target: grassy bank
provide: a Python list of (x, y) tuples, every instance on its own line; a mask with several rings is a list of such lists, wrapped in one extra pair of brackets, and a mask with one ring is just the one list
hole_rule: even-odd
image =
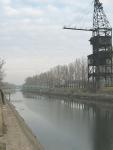
[(70, 98), (83, 100), (87, 100), (93, 102), (91, 101), (100, 102), (108, 102), (112, 103), (113, 101), (113, 87), (108, 87), (110, 88), (102, 88), (99, 90), (98, 90), (95, 92), (90, 89), (89, 90), (87, 89), (70, 88), (53, 88), (44, 90), (42, 89), (37, 90), (35, 89), (36, 90), (32, 89), (26, 90), (25, 89), (22, 91), (26, 92), (29, 92), (41, 94), (52, 95), (58, 96), (62, 96), (65, 97), (63, 96)]

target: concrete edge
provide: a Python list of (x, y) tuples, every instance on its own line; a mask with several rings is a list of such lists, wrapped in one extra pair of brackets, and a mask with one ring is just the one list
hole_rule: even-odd
[(13, 104), (12, 104), (7, 101), (8, 102), (6, 102), (13, 112), (15, 116), (16, 117), (19, 124), (22, 130), (31, 143), (34, 147), (35, 149), (33, 150), (44, 150), (43, 146), (42, 146), (37, 138), (32, 131), (28, 126), (25, 121), (20, 115), (15, 108)]

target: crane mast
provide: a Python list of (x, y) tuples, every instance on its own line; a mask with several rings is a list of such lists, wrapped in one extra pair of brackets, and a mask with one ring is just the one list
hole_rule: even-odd
[(90, 39), (90, 43), (92, 46), (92, 54), (90, 55), (88, 55), (88, 79), (89, 85), (91, 85), (94, 87), (99, 88), (102, 86), (113, 86), (113, 60), (112, 41), (112, 29), (105, 13), (103, 7), (102, 2), (101, 4), (99, 0), (94, 0), (94, 4), (93, 21), (93, 27), (90, 29), (73, 28), (69, 27), (64, 27), (64, 29), (77, 30), (87, 31), (91, 31), (92, 32), (92, 36)]

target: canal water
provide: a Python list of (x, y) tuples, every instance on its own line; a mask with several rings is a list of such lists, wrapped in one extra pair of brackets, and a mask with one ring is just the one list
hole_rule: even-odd
[(98, 107), (94, 105), (81, 104), (70, 99), (56, 98), (51, 97), (47, 96), (40, 96), (32, 94), (24, 94), (20, 92), (11, 95), (11, 103), (13, 103), (15, 107), (20, 114), (25, 120), (34, 133), (38, 138), (41, 144), (44, 146), (45, 150), (113, 150), (113, 114), (112, 109), (104, 108)]

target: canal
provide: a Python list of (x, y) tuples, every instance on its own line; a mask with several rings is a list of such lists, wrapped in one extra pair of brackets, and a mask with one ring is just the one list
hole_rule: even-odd
[(25, 120), (26, 122), (32, 130), (33, 132), (38, 138), (41, 144), (44, 146), (45, 150), (112, 150), (113, 148), (113, 114), (112, 109), (108, 109), (95, 106), (96, 105), (81, 104), (70, 99), (59, 98), (46, 96), (40, 96), (33, 94), (24, 94), (20, 92), (17, 92), (11, 95), (11, 103), (13, 103), (16, 109)]

